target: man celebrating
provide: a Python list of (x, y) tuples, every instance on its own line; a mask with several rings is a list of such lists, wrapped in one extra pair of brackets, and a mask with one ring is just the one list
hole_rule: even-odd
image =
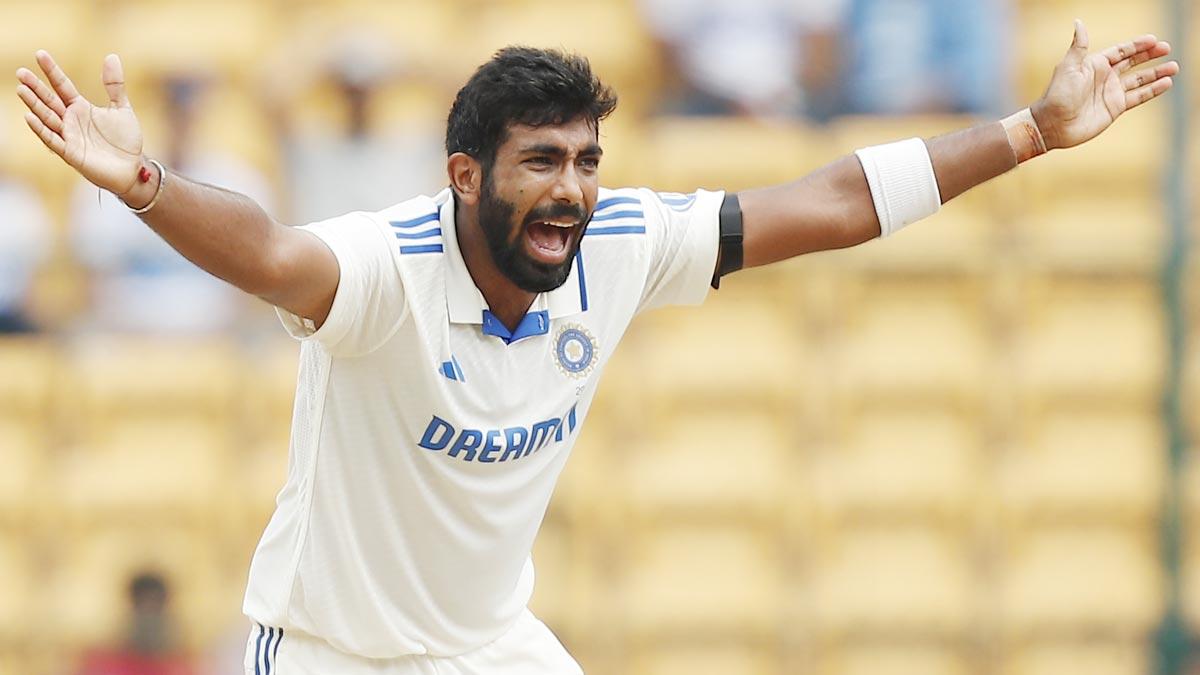
[(599, 125), (617, 102), (581, 57), (530, 48), (507, 48), (477, 70), (459, 92), (449, 114), (446, 139), (449, 188), (436, 195), (415, 197), (378, 213), (355, 213), (297, 228), (280, 225), (244, 196), (187, 180), (143, 154), (142, 132), (125, 92), (121, 62), (111, 54), (102, 66), (108, 105), (89, 104), (45, 51), (36, 55), (47, 82), (25, 68), (16, 72), (29, 126), (50, 149), (94, 184), (115, 193), (157, 233), (199, 267), (275, 305), (288, 331), (303, 343), (287, 480), (252, 563), (244, 610), (254, 622), (246, 654), (246, 673), (531, 675), (580, 673), (578, 665), (526, 607), (534, 579), (529, 553), (553, 488), (593, 398), (600, 373), (631, 319), (643, 309), (700, 302), (724, 274), (814, 251), (851, 246), (891, 232), (937, 211), (942, 203), (1048, 150), (1074, 146), (1096, 137), (1119, 116), (1169, 90), (1179, 65), (1134, 68), (1170, 53), (1170, 45), (1148, 35), (1091, 55), (1083, 23), (1076, 24), (1073, 44), (1037, 103), (1005, 120), (925, 141), (917, 139), (859, 150), (795, 182), (733, 194), (700, 190), (688, 195), (599, 187)]

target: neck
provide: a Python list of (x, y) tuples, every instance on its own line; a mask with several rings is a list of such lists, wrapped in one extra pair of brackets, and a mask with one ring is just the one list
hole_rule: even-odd
[(496, 265), (479, 222), (477, 209), (466, 207), (456, 200), (455, 217), (457, 241), (469, 274), (475, 285), (481, 292), (490, 310), (510, 331), (514, 330), (528, 311), (537, 294), (522, 289), (515, 285)]

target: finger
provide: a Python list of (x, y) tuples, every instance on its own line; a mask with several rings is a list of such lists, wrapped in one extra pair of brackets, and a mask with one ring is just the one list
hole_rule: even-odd
[(66, 107), (59, 96), (47, 85), (31, 71), (25, 68), (19, 68), (16, 73), (18, 81), (31, 89), (38, 97), (38, 98), (61, 117), (65, 115)]
[(1115, 65), (1128, 58), (1136, 54), (1153, 49), (1160, 41), (1153, 35), (1147, 34), (1130, 41), (1115, 45), (1103, 51), (1102, 54), (1108, 59), (1110, 64)]
[(1155, 46), (1148, 50), (1139, 52), (1113, 65), (1113, 68), (1119, 73), (1123, 73), (1142, 63), (1165, 56), (1171, 53), (1172, 49), (1169, 43), (1160, 40)]
[(1145, 103), (1161, 95), (1171, 88), (1173, 84), (1173, 80), (1169, 77), (1165, 77), (1126, 93), (1126, 110), (1128, 110)]
[(32, 113), (27, 112), (24, 117), (27, 124), (48, 148), (60, 157), (64, 157), (65, 147), (65, 142), (62, 137), (52, 131), (42, 123), (40, 119)]
[(1070, 52), (1079, 57), (1083, 57), (1087, 55), (1089, 44), (1089, 38), (1087, 30), (1082, 20), (1075, 19), (1074, 24), (1075, 30)]
[(63, 122), (61, 117), (42, 102), (33, 91), (23, 84), (17, 86), (17, 94), (30, 110), (48, 127), (56, 133), (62, 134)]
[(1172, 77), (1178, 74), (1180, 70), (1179, 63), (1172, 61), (1153, 68), (1148, 68), (1135, 73), (1131, 73), (1122, 78), (1122, 82), (1125, 90), (1129, 91), (1150, 83), (1162, 78), (1168, 77)]
[(129, 102), (125, 90), (125, 84), (122, 65), (119, 58), (116, 54), (110, 54), (105, 57), (102, 70), (102, 79), (110, 102), (119, 107), (129, 107)]
[(39, 65), (48, 78), (50, 84), (61, 98), (66, 105), (70, 106), (73, 101), (80, 96), (78, 91), (73, 83), (53, 59), (49, 53), (44, 50), (40, 50), (35, 54)]

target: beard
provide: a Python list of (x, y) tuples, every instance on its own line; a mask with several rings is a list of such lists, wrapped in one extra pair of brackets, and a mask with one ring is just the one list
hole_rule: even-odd
[(574, 233), (575, 240), (571, 247), (571, 252), (561, 264), (549, 264), (533, 259), (526, 253), (524, 245), (525, 226), (530, 223), (553, 218), (574, 218), (581, 223), (580, 227), (586, 227), (585, 214), (582, 208), (559, 204), (552, 207), (531, 210), (522, 223), (514, 223), (515, 206), (495, 193), (490, 175), (485, 174), (482, 182), (478, 218), (494, 262), (499, 270), (519, 288), (527, 292), (538, 293), (550, 291), (562, 286), (569, 276), (572, 264), (582, 238)]

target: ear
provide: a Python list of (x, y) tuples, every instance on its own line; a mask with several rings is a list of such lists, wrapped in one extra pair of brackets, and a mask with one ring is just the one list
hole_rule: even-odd
[(461, 201), (465, 204), (474, 206), (479, 200), (482, 182), (482, 167), (476, 159), (462, 152), (451, 154), (447, 161), (447, 166), (450, 184)]

